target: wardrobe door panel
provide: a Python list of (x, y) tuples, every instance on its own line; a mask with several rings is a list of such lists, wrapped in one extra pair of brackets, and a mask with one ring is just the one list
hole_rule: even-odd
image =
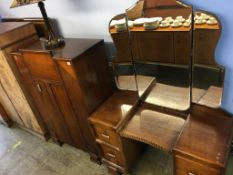
[(66, 143), (72, 144), (71, 138), (70, 137), (63, 117), (60, 111), (58, 106), (55, 101), (53, 95), (51, 95), (51, 83), (49, 86), (49, 84), (39, 80), (35, 80), (33, 85), (30, 89), (33, 97), (41, 115), (41, 116), (46, 124), (47, 128), (49, 131), (52, 137)]
[(55, 101), (59, 109), (59, 112), (62, 116), (68, 129), (68, 131), (71, 136), (74, 143), (74, 146), (78, 147), (82, 149), (85, 149), (85, 144), (83, 141), (83, 140), (79, 126), (78, 120), (77, 119), (72, 108), (70, 101), (65, 90), (65, 89), (61, 83), (57, 84), (50, 84), (50, 86), (51, 94)]

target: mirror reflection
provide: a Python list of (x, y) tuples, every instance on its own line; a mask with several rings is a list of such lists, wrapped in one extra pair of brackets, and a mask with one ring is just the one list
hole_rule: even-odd
[(113, 40), (113, 42), (116, 48), (117, 52), (115, 56), (112, 60), (112, 65), (115, 82), (118, 88), (118, 89), (125, 90), (130, 90), (137, 91), (134, 73), (134, 70), (132, 62), (130, 46), (129, 45), (129, 36), (127, 30), (126, 19), (125, 14), (115, 16), (110, 22), (109, 25), (109, 31)]
[[(218, 18), (214, 15), (204, 11), (196, 11), (193, 13), (192, 8), (175, 0), (139, 0), (134, 6), (126, 10), (127, 13), (114, 17), (109, 24), (109, 30), (117, 50), (117, 54), (113, 61), (113, 67), (116, 83), (119, 89), (122, 89), (138, 91), (138, 94), (144, 102), (166, 108), (173, 109), (180, 111), (185, 111), (189, 109), (191, 101), (198, 104), (214, 108), (220, 107), (221, 103), (223, 82), (224, 78), (224, 68), (218, 65), (215, 60), (215, 50), (221, 34), (221, 26)], [(192, 94), (191, 91), (191, 83), (192, 85)]]
[[(190, 105), (190, 74), (191, 60), (192, 30), (191, 20), (192, 18), (192, 7), (179, 3), (180, 2), (170, 0), (165, 2), (157, 0), (155, 1), (148, 1), (140, 1), (134, 6), (126, 11), (129, 36), (133, 61), (135, 68), (138, 93), (144, 102), (166, 108), (173, 109), (180, 111), (185, 111), (189, 109)], [(142, 83), (142, 77), (146, 77), (148, 81)]]
[(192, 101), (199, 104), (214, 108), (220, 107), (221, 103), (222, 93), (222, 89), (224, 78), (224, 68), (218, 65), (215, 60), (215, 50), (219, 39), (221, 34), (221, 26), (219, 21), (215, 15), (202, 11), (196, 11), (195, 14), (194, 37), (193, 44), (194, 48), (193, 53), (193, 89), (192, 91), (193, 95)]

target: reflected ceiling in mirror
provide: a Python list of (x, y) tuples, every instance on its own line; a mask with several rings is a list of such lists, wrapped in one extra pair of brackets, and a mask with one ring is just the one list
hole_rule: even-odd
[[(165, 108), (181, 111), (187, 111), (190, 107), (190, 92), (191, 78), (190, 80), (191, 68), (192, 24), (192, 8), (174, 0), (146, 0), (144, 1), (139, 1), (132, 7), (126, 10), (126, 31), (128, 30), (129, 34), (128, 34), (133, 63), (135, 70), (138, 93), (144, 102)], [(146, 77), (147, 81), (142, 82), (141, 77)]]
[(194, 46), (193, 51), (193, 73), (192, 102), (213, 108), (219, 108), (221, 104), (224, 76), (224, 68), (217, 64), (215, 60), (215, 50), (219, 39), (221, 34), (221, 26), (220, 22), (216, 16), (210, 13), (203, 11), (195, 11), (195, 18), (193, 46)]

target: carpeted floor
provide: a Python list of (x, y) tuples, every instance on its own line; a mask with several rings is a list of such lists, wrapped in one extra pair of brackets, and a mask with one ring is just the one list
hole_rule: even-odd
[[(19, 128), (15, 127), (10, 129), (0, 124), (0, 175), (108, 175), (108, 171), (104, 165), (98, 165), (94, 163), (89, 160), (89, 155), (84, 152), (67, 145), (60, 147), (53, 143), (47, 142)], [(166, 154), (158, 150), (149, 147), (145, 153), (136, 165), (132, 172), (129, 174), (136, 175), (172, 175), (172, 157), (168, 154)], [(231, 156), (229, 160), (228, 166), (227, 170), (226, 175), (233, 175), (233, 156)]]

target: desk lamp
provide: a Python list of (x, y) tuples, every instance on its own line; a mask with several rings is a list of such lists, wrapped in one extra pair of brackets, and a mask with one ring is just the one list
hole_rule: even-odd
[(38, 5), (40, 9), (42, 15), (45, 22), (46, 27), (48, 31), (48, 40), (46, 40), (45, 47), (48, 49), (54, 49), (63, 46), (65, 43), (63, 38), (59, 36), (55, 36), (54, 32), (48, 18), (43, 1), (45, 0), (14, 0), (10, 8), (20, 7), (21, 6), (28, 5), (36, 3), (38, 3)]

